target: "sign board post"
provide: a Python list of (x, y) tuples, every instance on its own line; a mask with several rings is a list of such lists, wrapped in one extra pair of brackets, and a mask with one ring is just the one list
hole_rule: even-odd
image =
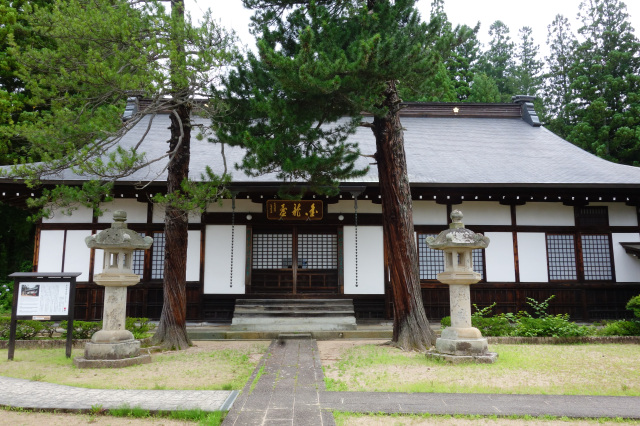
[(26, 319), (35, 320), (67, 320), (66, 358), (71, 358), (74, 311), (76, 279), (82, 273), (70, 272), (68, 273), (14, 273), (8, 276), (14, 278), (14, 289), (10, 329), (10, 336), (8, 352), (8, 359), (13, 360), (15, 348), (15, 342), (17, 327), (17, 321)]

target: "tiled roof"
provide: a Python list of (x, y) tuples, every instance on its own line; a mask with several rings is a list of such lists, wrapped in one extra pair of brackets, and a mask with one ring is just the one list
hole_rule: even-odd
[[(629, 186), (640, 187), (640, 168), (611, 163), (586, 152), (542, 127), (534, 127), (517, 117), (512, 106), (501, 105), (501, 114), (482, 117), (481, 106), (469, 114), (444, 113), (432, 104), (425, 104), (420, 113), (416, 108), (413, 114), (404, 114), (401, 120), (404, 128), (405, 146), (410, 180), (414, 186), (544, 186), (570, 187), (577, 186), (603, 186), (608, 187)], [(191, 143), (190, 175), (197, 179), (208, 165), (219, 174), (223, 169), (220, 145), (198, 140), (193, 136)], [(167, 152), (169, 115), (157, 115), (144, 145), (149, 159)], [(273, 174), (252, 179), (232, 166), (242, 159), (242, 149), (225, 147), (226, 160), (235, 183), (276, 183)], [(361, 127), (352, 138), (359, 144), (362, 154), (374, 154), (376, 141), (370, 129)], [(121, 181), (128, 182), (146, 181), (156, 178), (154, 171), (163, 169), (159, 162), (152, 167), (141, 170)], [(147, 128), (147, 117), (123, 138), (124, 143), (135, 144)], [(372, 165), (369, 173), (356, 182), (377, 183), (377, 169)], [(83, 179), (68, 171), (56, 181), (72, 182)], [(358, 163), (363, 166), (372, 162), (372, 158), (362, 157)], [(166, 173), (155, 180), (164, 181)], [(451, 112), (452, 103), (446, 109)]]

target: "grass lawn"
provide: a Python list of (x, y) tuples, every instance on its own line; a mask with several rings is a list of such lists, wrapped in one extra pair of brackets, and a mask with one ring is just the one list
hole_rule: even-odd
[(545, 416), (541, 417), (521, 416), (500, 417), (494, 416), (444, 416), (418, 415), (405, 415), (397, 414), (389, 415), (377, 414), (367, 415), (352, 413), (335, 412), (334, 416), (337, 426), (414, 426), (431, 425), (454, 426), (548, 426), (596, 426), (600, 425), (611, 426), (623, 424), (638, 424), (637, 420), (609, 419), (574, 419)]
[[(494, 364), (469, 364), (451, 365), (440, 361), (427, 359), (424, 354), (403, 352), (390, 346), (370, 344), (346, 346), (341, 353), (323, 361), (328, 391), (365, 391), (529, 394), (604, 395), (629, 396), (640, 396), (640, 345), (595, 344), (583, 345), (491, 345), (490, 350), (499, 354), (499, 360)], [(319, 342), (321, 355), (323, 351), (323, 342)]]
[(74, 350), (70, 359), (65, 358), (64, 348), (54, 349), (16, 349), (13, 361), (7, 361), (7, 350), (0, 350), (0, 375), (10, 377), (90, 388), (115, 389), (179, 389), (202, 390), (238, 390), (242, 388), (252, 373), (258, 361), (268, 347), (268, 342), (244, 341), (197, 341), (189, 350), (179, 351), (171, 351), (152, 354), (152, 363), (119, 369), (78, 369), (73, 364), (72, 357), (83, 356), (83, 350)]

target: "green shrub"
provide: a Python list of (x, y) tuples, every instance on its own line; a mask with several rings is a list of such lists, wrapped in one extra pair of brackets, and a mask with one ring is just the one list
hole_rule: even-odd
[(8, 282), (0, 283), (0, 313), (5, 312), (11, 312), (13, 300), (13, 281)]
[(516, 325), (513, 335), (525, 337), (563, 337), (584, 336), (590, 333), (589, 327), (579, 325), (569, 320), (568, 314), (558, 315), (553, 316), (549, 315), (541, 318), (535, 318), (527, 316), (520, 317)]
[(134, 317), (127, 317), (126, 320), (125, 328), (130, 331), (133, 335), (135, 339), (142, 339), (150, 336), (152, 334), (149, 332), (155, 329), (155, 324), (150, 323), (148, 318), (144, 318), (142, 317), (138, 318)]
[[(542, 302), (539, 302), (532, 298), (527, 298), (527, 304), (533, 309), (534, 313), (533, 318), (544, 318), (550, 316), (547, 311), (548, 311), (549, 303), (551, 300), (555, 298), (555, 295), (551, 295), (551, 296)], [(527, 312), (523, 312), (523, 314), (530, 316)]]
[[(102, 321), (97, 322), (93, 322), (74, 320), (73, 323), (73, 328), (72, 339), (89, 339), (96, 332), (102, 329)], [(60, 328), (64, 329), (62, 335), (63, 339), (67, 337), (67, 332), (68, 322), (65, 320), (60, 323)]]
[[(500, 315), (486, 318), (478, 315), (473, 314), (471, 319), (473, 328), (474, 327), (479, 329), (483, 336), (510, 336), (513, 330), (513, 327), (509, 320), (504, 315)], [(443, 328), (451, 325), (451, 318), (448, 316), (441, 319), (441, 325)]]
[[(43, 335), (48, 337), (52, 336), (55, 330), (54, 323), (49, 321), (22, 320), (18, 320), (16, 326), (16, 340), (31, 340)], [(10, 318), (0, 318), (0, 340), (9, 340), (10, 336), (10, 326), (11, 322)]]
[(640, 336), (640, 321), (613, 321), (605, 324), (605, 326), (597, 332), (598, 335), (609, 336)]
[(483, 336), (508, 336), (512, 335), (514, 328), (510, 321), (502, 315), (497, 315), (489, 318), (477, 317), (472, 317), (472, 325), (480, 330)]
[(640, 295), (631, 298), (627, 304), (625, 309), (631, 310), (633, 311), (635, 316), (640, 319)]

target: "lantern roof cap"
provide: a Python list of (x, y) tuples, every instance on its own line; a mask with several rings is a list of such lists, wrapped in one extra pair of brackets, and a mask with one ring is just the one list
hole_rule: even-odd
[(453, 210), (450, 216), (452, 221), (447, 230), (442, 231), (435, 237), (428, 237), (426, 241), (429, 247), (436, 250), (444, 250), (448, 248), (452, 248), (483, 249), (489, 245), (490, 239), (482, 234), (478, 234), (464, 227), (462, 220), (463, 216), (462, 212), (458, 210)]
[(108, 249), (112, 250), (116, 249), (133, 250), (140, 249), (144, 250), (149, 248), (153, 242), (153, 238), (148, 236), (144, 237), (135, 231), (127, 228), (126, 219), (127, 215), (125, 211), (118, 210), (113, 213), (114, 221), (110, 227), (86, 238), (85, 242), (89, 248), (104, 249)]

